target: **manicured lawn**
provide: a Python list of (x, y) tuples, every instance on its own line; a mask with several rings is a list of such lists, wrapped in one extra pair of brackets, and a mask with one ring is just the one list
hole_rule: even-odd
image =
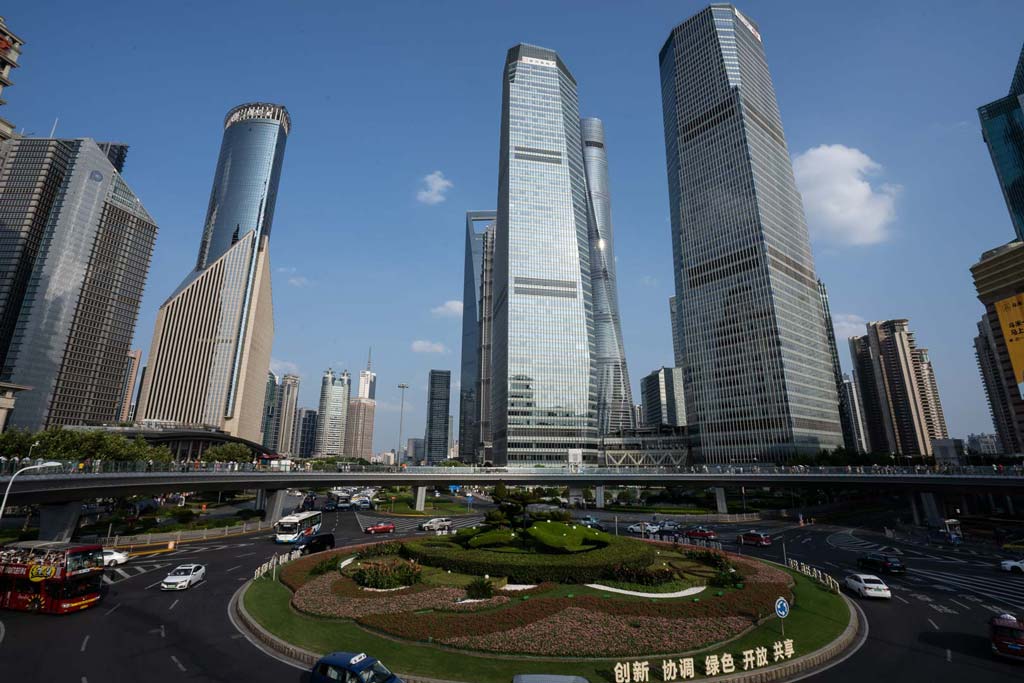
[[(424, 676), (480, 683), (508, 683), (516, 673), (543, 673), (584, 676), (594, 683), (613, 681), (612, 666), (615, 660), (597, 660), (574, 662), (476, 655), (438, 649), (427, 645), (389, 639), (371, 633), (346, 620), (314, 618), (296, 613), (289, 607), (290, 591), (279, 582), (265, 579), (255, 581), (244, 596), (244, 604), (251, 615), (279, 637), (307, 649), (318, 652), (342, 650), (369, 653), (380, 658), (395, 670)], [(823, 646), (839, 635), (848, 623), (848, 611), (841, 598), (822, 589), (802, 575), (794, 574), (796, 601), (786, 623), (786, 638), (793, 638), (798, 656)], [(760, 646), (771, 648), (772, 643), (781, 638), (777, 619), (773, 619), (726, 646), (713, 646), (705, 651), (717, 654), (728, 651), (740, 662), (742, 650)], [(575, 586), (557, 586), (554, 591), (582, 595), (588, 588)], [(659, 670), (660, 658), (650, 657), (653, 680), (658, 680), (654, 673)]]

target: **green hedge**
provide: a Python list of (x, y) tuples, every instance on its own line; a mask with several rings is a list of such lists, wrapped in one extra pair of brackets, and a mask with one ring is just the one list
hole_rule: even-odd
[(570, 525), (554, 522), (537, 522), (525, 531), (532, 539), (547, 552), (568, 553), (588, 552), (608, 545), (612, 537), (603, 532), (580, 525)]
[(614, 568), (619, 565), (640, 568), (648, 567), (655, 559), (655, 549), (641, 542), (623, 538), (609, 537), (609, 545), (583, 553), (563, 554), (531, 554), (497, 553), (483, 549), (465, 549), (454, 543), (435, 540), (406, 542), (403, 547), (403, 555), (426, 565), (477, 576), (507, 576), (509, 582), (530, 584), (546, 582), (569, 583), (592, 583), (611, 575)]

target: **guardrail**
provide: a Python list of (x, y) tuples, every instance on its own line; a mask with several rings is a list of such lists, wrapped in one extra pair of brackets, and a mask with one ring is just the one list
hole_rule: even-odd
[(214, 540), (224, 537), (273, 529), (274, 523), (256, 520), (252, 522), (245, 522), (234, 526), (169, 532), (163, 532), (129, 535), (118, 535), (101, 538), (97, 541), (107, 547), (114, 546), (119, 547), (158, 544), (173, 542), (204, 540)]

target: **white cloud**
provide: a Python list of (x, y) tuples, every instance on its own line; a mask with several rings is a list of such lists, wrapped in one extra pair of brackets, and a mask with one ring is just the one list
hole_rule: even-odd
[(862, 336), (866, 334), (866, 320), (855, 314), (837, 314), (832, 316), (832, 320), (835, 334), (837, 341), (837, 346), (841, 341), (853, 336)]
[(273, 358), (272, 357), (270, 365), (270, 370), (280, 376), (286, 374), (300, 375), (300, 368), (296, 363), (289, 361)]
[(437, 317), (461, 317), (463, 312), (463, 302), (456, 300), (448, 300), (441, 305), (431, 309), (431, 313)]
[(289, 285), (296, 287), (304, 287), (308, 286), (313, 283), (307, 277), (303, 276), (294, 276), (287, 279)]
[(648, 275), (644, 275), (641, 279), (641, 284), (646, 287), (655, 287), (658, 283), (657, 279), (652, 276)]
[(293, 267), (278, 267), (275, 272), (289, 274), (297, 272), (297, 268)]
[(411, 351), (418, 353), (443, 353), (447, 352), (447, 348), (442, 343), (425, 340), (414, 340), (411, 345)]
[(867, 178), (882, 171), (882, 166), (860, 150), (839, 144), (814, 147), (795, 157), (793, 163), (795, 178), (802, 195), (811, 234), (816, 239), (842, 245), (868, 245), (883, 242), (889, 237), (888, 228), (895, 218), (895, 201), (901, 189), (898, 185), (884, 184), (873, 186)]
[(416, 197), (419, 202), (429, 205), (433, 205), (445, 201), (446, 197), (446, 192), (454, 186), (453, 182), (444, 177), (443, 171), (437, 170), (423, 177), (422, 182), (424, 187), (418, 191)]

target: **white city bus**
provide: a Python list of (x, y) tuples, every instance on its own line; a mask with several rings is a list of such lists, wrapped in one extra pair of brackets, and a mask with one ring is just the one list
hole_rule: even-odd
[(317, 510), (297, 513), (283, 517), (277, 522), (275, 539), (276, 543), (293, 543), (303, 537), (313, 535), (319, 532), (322, 522), (322, 513)]

